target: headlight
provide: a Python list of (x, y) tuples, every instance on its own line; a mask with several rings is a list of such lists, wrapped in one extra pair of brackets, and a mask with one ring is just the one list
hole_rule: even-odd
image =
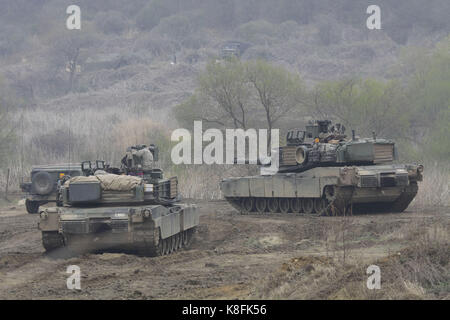
[(43, 221), (44, 220), (48, 218), (48, 213), (44, 211), (41, 211), (40, 213), (40, 217)]
[(417, 170), (419, 173), (422, 173), (424, 169), (423, 165), (418, 165)]

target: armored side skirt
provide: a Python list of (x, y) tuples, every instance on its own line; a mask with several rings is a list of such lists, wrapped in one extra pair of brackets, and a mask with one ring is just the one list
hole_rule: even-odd
[(382, 204), (383, 210), (403, 211), (417, 193), (417, 182), (422, 178), (419, 165), (380, 165), (378, 166), (328, 167), (315, 168), (301, 173), (279, 173), (274, 175), (245, 177), (225, 179), (221, 183), (221, 189), (224, 196), (233, 206), (243, 213), (254, 212), (278, 212), (285, 213), (289, 212), (326, 213), (331, 206), (339, 207), (339, 211), (343, 212), (348, 204)]

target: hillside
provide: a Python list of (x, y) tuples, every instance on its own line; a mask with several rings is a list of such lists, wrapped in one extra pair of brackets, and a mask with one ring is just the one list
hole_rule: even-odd
[[(365, 25), (368, 16), (364, 2), (340, 1), (260, 1), (206, 1), (202, 0), (184, 1), (153, 1), (131, 0), (124, 4), (118, 1), (78, 1), (82, 16), (82, 30), (66, 30), (65, 23), (68, 16), (65, 11), (69, 1), (40, 0), (32, 2), (7, 0), (1, 13), (2, 29), (0, 33), (0, 72), (5, 83), (9, 85), (14, 93), (25, 101), (24, 106), (64, 109), (108, 107), (136, 105), (158, 109), (167, 109), (177, 104), (193, 91), (196, 75), (208, 60), (218, 56), (221, 44), (228, 40), (238, 40), (247, 44), (248, 48), (243, 54), (242, 59), (262, 58), (298, 73), (308, 82), (355, 76), (374, 76), (380, 78), (393, 78), (391, 68), (409, 47), (430, 47), (448, 34), (450, 23), (441, 17), (449, 7), (448, 1), (429, 1), (426, 11), (408, 1), (381, 1), (383, 30), (368, 30)], [(72, 80), (66, 66), (76, 56), (77, 67)], [(175, 55), (177, 64), (170, 65)], [(393, 22), (402, 20), (399, 26)]]

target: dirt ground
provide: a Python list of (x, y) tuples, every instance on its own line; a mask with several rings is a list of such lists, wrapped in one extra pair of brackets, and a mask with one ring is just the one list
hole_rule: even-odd
[[(11, 206), (0, 209), (0, 299), (237, 299), (260, 298), (342, 298), (342, 288), (324, 290), (319, 281), (328, 265), (333, 265), (332, 274), (336, 274), (338, 269), (361, 270), (359, 287), (364, 288), (366, 279), (365, 268), (374, 262), (394, 255), (418, 239), (414, 234), (425, 228), (431, 237), (448, 239), (448, 223), (450, 215), (450, 208), (429, 208), (422, 210), (409, 209), (400, 214), (359, 215), (345, 218), (339, 217), (283, 216), (279, 215), (241, 216), (224, 201), (197, 202), (201, 214), (200, 222), (191, 247), (168, 256), (156, 257), (143, 257), (122, 253), (87, 254), (69, 258), (53, 258), (45, 253), (41, 243), (41, 235), (37, 228), (38, 215), (28, 215), (22, 206)], [(67, 275), (66, 268), (70, 265), (78, 265), (81, 270), (81, 290), (69, 290), (66, 286)], [(296, 280), (312, 284), (302, 292), (293, 292), (298, 289), (289, 288), (289, 282)], [(447, 297), (448, 278), (444, 277), (444, 285), (437, 297)], [(404, 285), (413, 291), (422, 289)]]

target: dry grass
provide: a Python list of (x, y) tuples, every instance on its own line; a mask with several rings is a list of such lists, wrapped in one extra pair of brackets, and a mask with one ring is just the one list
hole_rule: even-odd
[(180, 191), (183, 197), (187, 198), (211, 200), (222, 199), (222, 195), (220, 189), (220, 181), (225, 178), (246, 175), (250, 172), (246, 166), (220, 165), (203, 166), (199, 165), (188, 165), (171, 171), (176, 173), (179, 179)]
[(419, 182), (419, 191), (411, 206), (420, 209), (431, 206), (450, 206), (450, 163), (430, 161), (424, 164), (425, 169), (424, 172), (424, 178), (422, 182)]
[[(56, 110), (44, 111), (40, 109), (23, 111), (23, 132), (19, 132), (19, 141), (10, 160), (4, 170), (0, 170), (0, 190), (5, 190), (7, 168), (11, 168), (9, 191), (19, 191), (20, 181), (29, 179), (29, 174), (32, 165), (74, 162), (85, 160), (105, 159), (113, 165), (118, 166), (128, 146), (143, 143), (147, 144), (152, 143), (158, 145), (160, 158), (159, 165), (164, 170), (167, 177), (175, 175), (179, 177), (181, 194), (185, 198), (208, 199), (220, 199), (221, 195), (219, 187), (219, 183), (223, 178), (231, 176), (240, 176), (256, 172), (255, 168), (249, 169), (245, 166), (210, 166), (186, 165), (176, 166), (171, 162), (170, 155), (171, 148), (174, 144), (170, 140), (171, 131), (178, 127), (165, 112), (145, 108), (137, 111), (135, 106), (130, 105), (120, 109), (115, 107), (101, 110), (84, 108), (74, 109), (69, 113)], [(20, 116), (18, 115), (16, 121), (21, 128)], [(21, 164), (23, 150), (23, 169)]]
[[(230, 176), (239, 176), (258, 173), (254, 168), (227, 166), (174, 166), (170, 159), (170, 151), (172, 144), (170, 140), (170, 133), (177, 125), (167, 111), (152, 109), (148, 107), (138, 107), (133, 104), (127, 104), (120, 108), (116, 106), (108, 108), (92, 108), (81, 106), (71, 108), (69, 112), (52, 107), (45, 110), (41, 108), (23, 110), (23, 124), (19, 114), (15, 115), (18, 128), (18, 142), (9, 162), (0, 171), (0, 190), (5, 190), (7, 168), (11, 168), (9, 190), (18, 191), (22, 178), (27, 179), (32, 165), (73, 162), (91, 159), (104, 159), (118, 166), (127, 146), (140, 143), (154, 143), (160, 146), (160, 164), (168, 176), (175, 175), (179, 177), (181, 191), (184, 197), (202, 199), (220, 199), (219, 181)], [(429, 206), (450, 206), (449, 192), (450, 170), (448, 163), (425, 162), (424, 181), (419, 184), (419, 192), (412, 205), (420, 209)]]
[[(388, 224), (378, 223), (373, 235), (374, 241), (381, 242), (377, 245), (384, 250), (399, 243), (403, 243), (402, 248), (386, 251), (384, 257), (372, 258), (369, 249), (374, 249), (374, 244), (367, 247), (363, 243), (349, 251), (346, 263), (342, 263), (343, 248), (340, 244), (342, 240), (338, 235), (340, 231), (331, 229), (321, 236), (323, 242), (328, 239), (329, 244), (337, 254), (297, 256), (283, 263), (278, 272), (270, 275), (256, 284), (251, 291), (251, 298), (262, 299), (450, 299), (450, 293), (450, 241), (449, 237), (450, 223), (448, 216), (443, 215), (432, 219), (415, 219), (413, 223), (408, 223), (395, 228), (395, 233), (390, 229)], [(379, 266), (381, 271), (381, 290), (368, 290), (366, 284), (367, 279), (366, 268), (372, 264)], [(348, 241), (366, 237), (368, 229), (349, 224), (347, 229)], [(339, 224), (331, 221), (330, 225), (336, 225), (339, 229)]]
[[(65, 112), (54, 110), (45, 111), (41, 109), (31, 110), (25, 110), (23, 114), (23, 132), (19, 114), (16, 119), (18, 130), (17, 143), (8, 163), (0, 171), (0, 188), (4, 189), (6, 182), (7, 167), (11, 169), (10, 190), (18, 190), (22, 176), (27, 179), (32, 165), (74, 162), (85, 160), (105, 159), (114, 165), (118, 166), (127, 146), (138, 143), (160, 143), (164, 140), (167, 145), (171, 123), (164, 112), (155, 112), (149, 109), (138, 113), (134, 112), (133, 105), (119, 109), (115, 108), (99, 110), (81, 108)], [(158, 124), (163, 122), (166, 126)], [(21, 164), (23, 159), (23, 169)]]

